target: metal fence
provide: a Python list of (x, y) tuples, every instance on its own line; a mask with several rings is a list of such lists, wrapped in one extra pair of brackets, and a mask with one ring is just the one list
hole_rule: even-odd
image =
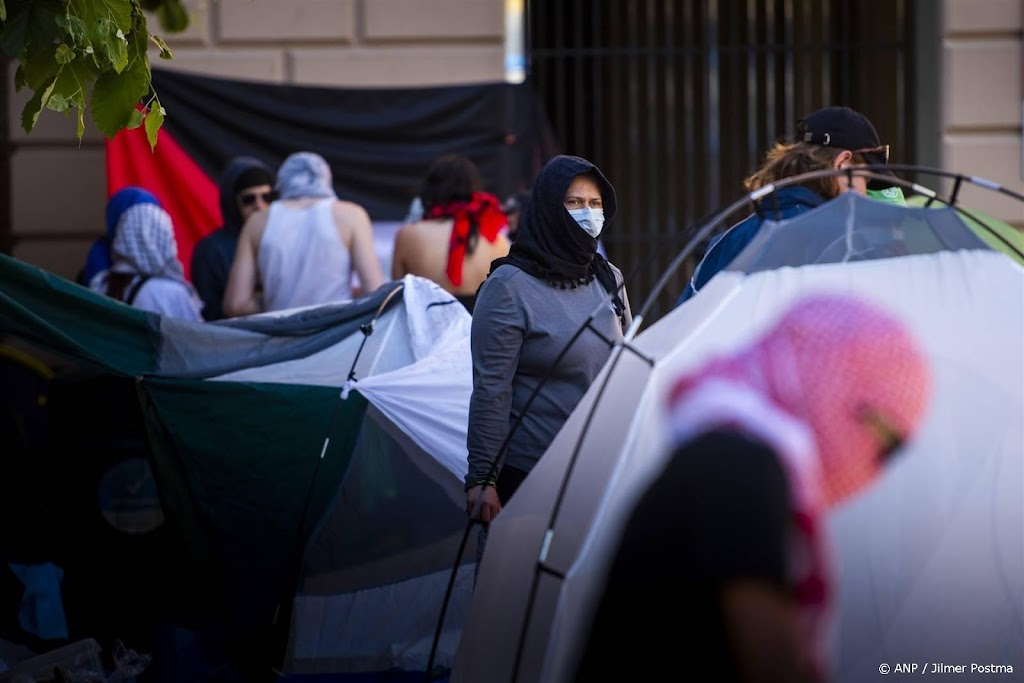
[[(851, 106), (871, 118), (884, 142), (892, 145), (894, 162), (914, 162), (913, 135), (909, 133), (912, 97), (912, 0), (529, 0), (527, 7), (528, 76), (544, 102), (561, 151), (586, 157), (599, 165), (616, 187), (621, 212), (603, 239), (611, 260), (632, 278), (627, 285), (634, 307), (638, 307), (701, 221), (743, 195), (742, 180), (758, 167), (765, 151), (780, 137), (791, 135), (799, 117), (831, 103)], [(652, 322), (667, 312), (684, 286), (696, 261), (690, 258), (659, 297), (648, 321)]]

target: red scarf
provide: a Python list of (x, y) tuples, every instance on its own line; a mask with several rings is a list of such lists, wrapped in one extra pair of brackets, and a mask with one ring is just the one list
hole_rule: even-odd
[(470, 201), (455, 201), (431, 207), (425, 217), (429, 219), (454, 218), (454, 223), (450, 237), (449, 253), (446, 274), (454, 286), (461, 286), (463, 263), (470, 239), (475, 233), (483, 236), (488, 242), (493, 243), (502, 229), (507, 225), (507, 218), (500, 208), (497, 198), (493, 194), (474, 192)]

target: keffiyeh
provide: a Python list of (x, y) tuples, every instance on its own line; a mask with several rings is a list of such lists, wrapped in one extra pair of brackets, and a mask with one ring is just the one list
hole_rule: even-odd
[(161, 208), (153, 204), (140, 204), (131, 207), (124, 211), (117, 226), (112, 248), (115, 265), (124, 264), (140, 275), (174, 279), (184, 281), (183, 267), (178, 259), (175, 239), (170, 216)]
[(297, 152), (287, 157), (278, 170), (275, 188), (282, 199), (305, 197), (324, 198), (337, 198), (333, 187), (332, 173), (329, 165), (323, 157), (313, 152)]
[(930, 391), (930, 373), (924, 356), (915, 339), (899, 320), (867, 303), (846, 296), (818, 295), (797, 303), (766, 335), (739, 353), (715, 360), (677, 382), (669, 397), (668, 420), (674, 444), (681, 445), (696, 435), (717, 428), (735, 429), (774, 448), (786, 472), (791, 492), (791, 516), (796, 537), (790, 560), (794, 595), (802, 610), (809, 643), (816, 644), (809, 660), (823, 663), (823, 641), (832, 602), (833, 575), (823, 517), (826, 510), (870, 483), (880, 471), (884, 443), (863, 417), (865, 408), (882, 418), (904, 440), (913, 434), (922, 420)]

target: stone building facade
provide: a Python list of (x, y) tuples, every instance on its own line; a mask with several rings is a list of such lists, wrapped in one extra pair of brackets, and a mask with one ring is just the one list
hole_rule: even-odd
[[(186, 33), (167, 36), (176, 58), (164, 62), (151, 55), (154, 66), (216, 76), (276, 83), (357, 87), (438, 85), (501, 80), (505, 72), (505, 10), (518, 11), (524, 0), (187, 0), (193, 22)], [(935, 143), (920, 153), (920, 162), (984, 177), (1024, 194), (1024, 152), (1022, 148), (1022, 62), (1022, 0), (943, 0), (934, 3), (935, 20), (917, 33), (931, 64), (917, 66), (930, 77), (919, 79), (937, 106), (922, 115), (919, 139)], [(92, 240), (103, 232), (106, 185), (104, 139), (90, 124), (81, 143), (74, 136), (74, 120), (46, 111), (30, 136), (20, 129), (20, 111), (31, 94), (13, 92), (13, 64), (8, 67), (2, 105), (6, 120), (0, 143), (6, 157), (0, 180), (0, 250), (70, 278), (77, 271)], [(1021, 203), (984, 193), (977, 206), (1024, 229)], [(969, 202), (980, 190), (968, 189), (964, 200)]]

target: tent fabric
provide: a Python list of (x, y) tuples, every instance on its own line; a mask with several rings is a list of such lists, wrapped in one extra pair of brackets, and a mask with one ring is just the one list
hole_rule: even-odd
[(489, 190), (501, 197), (528, 189), (544, 161), (555, 153), (553, 137), (532, 84), (487, 83), (468, 85), (413, 88), (335, 88), (286, 85), (203, 76), (153, 68), (153, 83), (168, 113), (152, 153), (143, 128), (119, 132), (107, 145), (108, 196), (129, 184), (152, 190), (173, 218), (180, 258), (189, 276), (194, 243), (222, 224), (217, 186), (222, 171), (235, 156), (246, 155), (260, 159), (275, 169), (292, 152), (313, 151), (322, 155), (331, 166), (337, 196), (364, 206), (374, 223), (404, 220), (409, 204), (429, 164), (442, 154), (459, 153), (475, 161)]
[[(959, 217), (983, 240), (992, 248), (1007, 254), (1024, 266), (1024, 230), (1023, 230), (983, 212), (974, 209), (957, 206), (956, 210)], [(908, 205), (922, 207), (928, 205), (930, 199), (923, 195), (914, 195), (907, 199)], [(930, 205), (934, 208), (941, 208), (945, 205), (936, 202)]]
[[(747, 246), (726, 268), (748, 272), (811, 264), (840, 263), (961, 249), (984, 249), (986, 244), (970, 230), (964, 230), (964, 223), (952, 207), (928, 212), (922, 209), (892, 211), (893, 205), (865, 200), (852, 191), (785, 222), (767, 220)], [(834, 229), (821, 229), (821, 225), (829, 225)]]
[[(832, 291), (861, 296), (898, 315), (922, 341), (935, 376), (935, 393), (922, 430), (872, 488), (834, 511), (829, 519), (839, 561), (839, 619), (833, 641), (837, 681), (863, 681), (864, 662), (985, 661), (1024, 667), (1024, 489), (1024, 429), (1019, 418), (1024, 412), (1024, 270), (1006, 255), (989, 250), (965, 225), (944, 224), (948, 239), (974, 240), (977, 247), (935, 250), (934, 231), (922, 210), (882, 205), (881, 213), (865, 212), (867, 199), (842, 197), (792, 222), (780, 222), (738, 263), (717, 274), (694, 298), (637, 336), (628, 348), (620, 346), (537, 465), (491, 527), (451, 681), (568, 681), (621, 526), (638, 495), (662, 467), (669, 453), (662, 406), (675, 378), (711, 357), (750, 342), (803, 294)], [(835, 243), (853, 247), (864, 260), (819, 259)], [(789, 228), (802, 235), (814, 225), (819, 249), (807, 254), (804, 240), (786, 239)], [(858, 249), (868, 239), (874, 240), (870, 253)], [(801, 250), (803, 263), (791, 257), (793, 248)], [(917, 244), (922, 253), (905, 253)]]
[[(465, 470), (465, 418), (452, 401), (440, 412), (433, 404), (438, 394), (467, 397), (472, 380), (469, 365), (451, 354), (467, 346), (470, 316), (455, 298), (430, 281), (410, 275), (360, 299), (211, 323), (177, 321), (142, 312), (10, 258), (0, 256), (0, 336), (43, 358), (60, 357), (75, 374), (78, 368), (133, 384), (149, 445), (147, 453), (167, 523), (182, 540), (187, 561), (180, 580), (212, 598), (221, 633), (244, 650), (264, 655), (276, 613), (296, 618), (289, 649), (309, 655), (319, 641), (331, 649), (304, 669), (338, 671), (330, 666), (395, 668), (427, 665), (417, 653), (429, 647), (465, 519), (459, 495)], [(471, 585), (472, 562), (461, 573), (438, 661), (451, 663)], [(349, 630), (341, 639), (324, 629), (374, 611), (395, 627), (388, 631)], [(109, 414), (113, 436), (130, 415)], [(317, 602), (317, 620), (306, 619), (311, 601)], [(400, 378), (410, 367), (418, 381)]]

